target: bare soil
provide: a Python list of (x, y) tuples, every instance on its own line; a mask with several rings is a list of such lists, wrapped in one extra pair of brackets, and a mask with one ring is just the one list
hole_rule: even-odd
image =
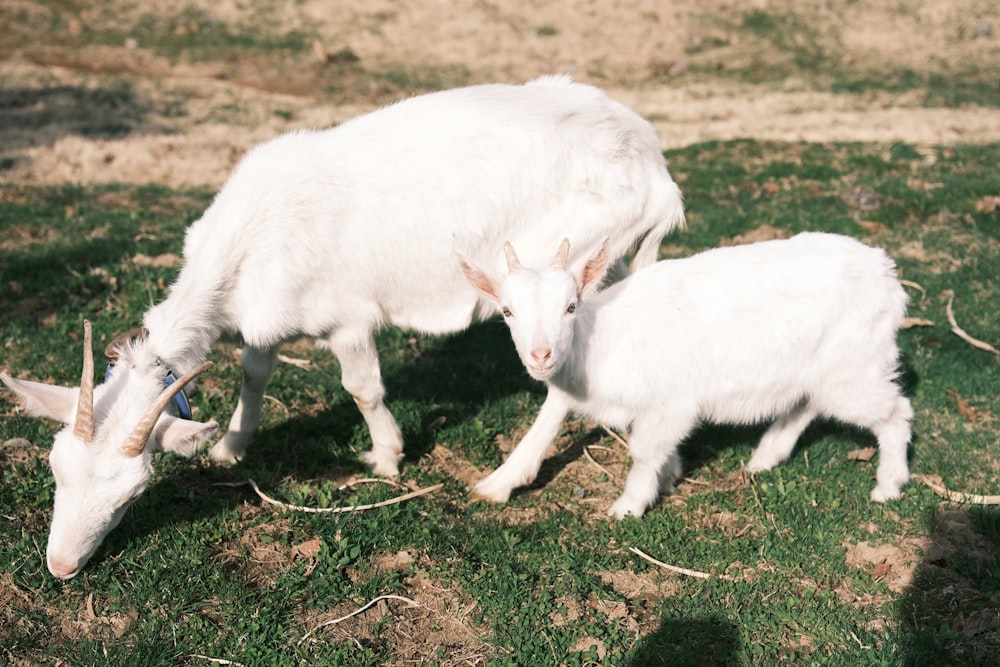
[[(574, 3), (540, 0), (512, 2), (387, 0), (297, 1), (188, 0), (181, 9), (150, 9), (145, 3), (8, 0), (0, 14), (0, 182), (24, 184), (155, 183), (173, 187), (217, 188), (247, 148), (296, 127), (326, 127), (418, 91), (490, 81), (520, 82), (545, 73), (561, 72), (600, 86), (653, 122), (666, 149), (709, 140), (743, 137), (778, 140), (911, 142), (921, 144), (973, 143), (1000, 140), (1000, 110), (986, 106), (928, 106), (922, 81), (959, 79), (967, 71), (1000, 72), (1000, 13), (992, 0), (918, 0), (903, 7), (893, 2), (758, 0), (745, 4), (720, 0), (585, 0)], [(876, 77), (885, 71), (910, 73), (914, 84), (898, 91), (829, 92), (830, 71), (848, 78)], [(170, 49), (169, 43), (201, 45), (221, 24), (238, 47)], [(309, 48), (274, 49), (275, 41), (288, 34), (309, 34)]]

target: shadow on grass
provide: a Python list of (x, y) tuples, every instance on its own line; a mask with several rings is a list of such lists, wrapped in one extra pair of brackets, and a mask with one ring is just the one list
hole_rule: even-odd
[[(45, 143), (53, 144), (64, 136), (75, 135), (96, 138), (115, 138), (130, 133), (151, 111), (150, 107), (128, 88), (89, 88), (73, 86), (54, 86), (46, 88), (16, 88), (0, 90), (0, 143), (6, 152)], [(0, 159), (0, 171), (13, 165), (14, 156), (8, 155)]]
[[(435, 421), (444, 416), (449, 428), (479, 416), (493, 404), (513, 394), (544, 390), (527, 376), (514, 352), (507, 328), (493, 320), (474, 325), (464, 332), (421, 340), (419, 355), (415, 359), (410, 351), (400, 352), (401, 343), (392, 347), (380, 345), (382, 372), (387, 391), (386, 403), (403, 432), (405, 464), (417, 461), (432, 450), (439, 436)], [(317, 414), (291, 414), (289, 419), (276, 427), (262, 430), (251, 446), (245, 464), (258, 467), (265, 460), (269, 469), (292, 475), (313, 475), (331, 466), (344, 466), (358, 472), (365, 470), (358, 454), (371, 448), (370, 436), (361, 414), (339, 385), (339, 369), (333, 368), (338, 385), (328, 396), (335, 403)], [(492, 427), (500, 428), (502, 424), (491, 417), (482, 417)], [(361, 451), (351, 452), (351, 445)]]
[(628, 663), (629, 667), (724, 667), (735, 664), (739, 644), (735, 628), (721, 615), (714, 614), (695, 618), (666, 619), (658, 630), (644, 638)]
[(910, 667), (938, 665), (996, 666), (1000, 650), (1000, 522), (1000, 512), (996, 508), (941, 503), (930, 518), (929, 538), (912, 583), (898, 603), (898, 614), (901, 636), (898, 642), (901, 664)]

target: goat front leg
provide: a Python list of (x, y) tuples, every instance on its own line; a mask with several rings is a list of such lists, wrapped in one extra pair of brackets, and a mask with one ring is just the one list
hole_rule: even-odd
[(278, 346), (260, 349), (245, 345), (241, 354), (242, 382), (238, 404), (223, 438), (210, 449), (209, 457), (217, 462), (232, 463), (244, 457), (250, 442), (258, 431), (266, 384), (277, 363)]
[(507, 502), (513, 489), (531, 483), (537, 475), (549, 447), (556, 437), (570, 409), (570, 404), (564, 395), (559, 392), (550, 389), (534, 423), (503, 464), (473, 488), (473, 494), (483, 499), (499, 503)]
[(388, 477), (398, 476), (399, 472), (398, 466), (403, 457), (403, 440), (401, 431), (392, 415), (384, 403), (385, 389), (381, 378), (380, 367), (374, 340), (370, 331), (339, 330), (324, 342), (339, 360), (341, 367), (341, 383), (353, 398), (367, 424), (373, 445), (372, 450), (361, 456), (376, 474)]
[(609, 516), (621, 519), (628, 515), (640, 517), (655, 503), (661, 492), (670, 492), (683, 472), (678, 447), (681, 442), (695, 424), (695, 418), (686, 419), (678, 415), (670, 415), (665, 419), (661, 417), (638, 419), (633, 424), (629, 442), (632, 465), (626, 480), (624, 492), (608, 509)]

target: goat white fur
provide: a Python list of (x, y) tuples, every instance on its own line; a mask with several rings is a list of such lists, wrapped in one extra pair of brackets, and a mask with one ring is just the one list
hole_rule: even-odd
[(475, 494), (496, 502), (506, 502), (513, 489), (532, 482), (550, 445), (570, 410), (581, 413), (610, 428), (630, 429), (631, 469), (622, 495), (607, 510), (612, 517), (640, 516), (682, 475), (677, 446), (699, 422), (750, 424), (774, 419), (746, 467), (752, 472), (770, 469), (788, 458), (799, 436), (814, 418), (820, 415), (871, 430), (879, 442), (880, 461), (872, 501), (897, 498), (909, 477), (907, 456), (912, 408), (897, 384), (899, 353), (895, 337), (904, 319), (906, 299), (891, 259), (883, 252), (837, 234), (807, 233), (788, 239), (713, 250), (685, 259), (658, 262), (587, 299), (607, 267), (607, 256), (601, 248), (568, 270), (564, 247), (549, 269), (538, 272), (520, 267), (512, 248), (510, 272), (503, 278), (463, 257), (459, 261), (469, 281), (502, 309), (518, 353), (531, 376), (548, 384), (548, 395), (535, 422), (504, 464), (474, 487)]
[[(151, 449), (162, 448), (190, 455), (214, 434), (217, 424), (183, 424), (165, 414), (149, 440), (154, 444), (135, 456), (122, 456), (121, 440), (160, 392), (167, 366), (179, 375), (197, 367), (220, 337), (243, 338), (243, 385), (227, 433), (209, 452), (214, 460), (231, 461), (242, 457), (259, 424), (264, 390), (282, 343), (302, 335), (315, 338), (339, 358), (343, 386), (352, 394), (370, 430), (374, 448), (364, 457), (378, 475), (396, 475), (403, 448), (401, 431), (383, 401), (384, 389), (372, 334), (388, 324), (429, 333), (455, 332), (496, 312), (463, 279), (452, 253), (458, 247), (484, 265), (502, 268), (501, 244), (508, 238), (528, 248), (551, 248), (568, 232), (577, 240), (575, 255), (582, 256), (612, 237), (607, 253), (614, 261), (633, 251), (633, 268), (654, 262), (663, 235), (684, 222), (681, 196), (666, 167), (656, 133), (647, 122), (594, 87), (574, 83), (567, 77), (545, 77), (524, 85), (482, 85), (414, 97), (324, 131), (297, 131), (259, 146), (244, 158), (203, 216), (186, 231), (185, 265), (167, 298), (144, 315), (145, 334), (120, 346), (119, 359), (108, 381), (96, 389), (94, 442), (86, 444), (66, 429), (56, 437), (50, 459), (58, 487), (47, 555), (50, 572), (65, 579), (76, 574), (116, 523), (125, 504), (144, 490), (151, 471)], [(3, 381), (26, 400), (32, 413), (74, 423), (77, 388), (48, 387), (3, 376)]]

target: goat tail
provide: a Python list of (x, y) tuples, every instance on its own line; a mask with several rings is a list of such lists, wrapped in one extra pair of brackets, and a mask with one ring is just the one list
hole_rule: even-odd
[(654, 263), (659, 259), (659, 251), (664, 237), (670, 232), (676, 229), (682, 229), (686, 227), (686, 223), (683, 206), (683, 199), (678, 186), (667, 176), (669, 182), (664, 189), (662, 205), (657, 208), (658, 220), (650, 229), (637, 240), (630, 264), (630, 273)]

